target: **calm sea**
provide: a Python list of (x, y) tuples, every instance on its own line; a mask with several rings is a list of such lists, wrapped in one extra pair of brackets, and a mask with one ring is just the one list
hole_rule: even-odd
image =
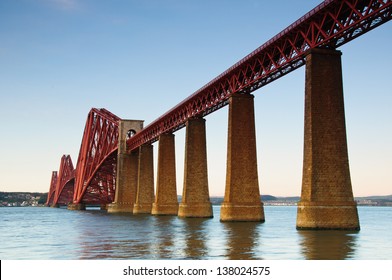
[(392, 207), (358, 207), (361, 226), (360, 232), (336, 231), (297, 231), (295, 226), (296, 214), (296, 207), (272, 206), (265, 206), (266, 223), (220, 223), (219, 218), (219, 207), (214, 207), (214, 219), (181, 219), (176, 217), (141, 215), (127, 215), (109, 214), (101, 210), (71, 211), (63, 209), (29, 207), (25, 208), (0, 207), (0, 260), (38, 259), (50, 260), (81, 259), (214, 259), (222, 260), (233, 259), (299, 260), (308, 259), (333, 259), (392, 260)]

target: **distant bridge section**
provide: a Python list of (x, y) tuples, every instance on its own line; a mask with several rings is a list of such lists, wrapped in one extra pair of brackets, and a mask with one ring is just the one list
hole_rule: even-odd
[(60, 164), (59, 171), (53, 171), (52, 174), (51, 185), (50, 190), (48, 195), (47, 206), (57, 207), (61, 205), (67, 205), (72, 202), (74, 191), (75, 171), (70, 155), (63, 155), (61, 159)]

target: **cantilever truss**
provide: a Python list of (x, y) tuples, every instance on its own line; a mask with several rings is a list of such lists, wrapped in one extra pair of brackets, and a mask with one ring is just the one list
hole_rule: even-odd
[(391, 0), (327, 0), (322, 3), (237, 63), (173, 108), (127, 141), (127, 150), (133, 150), (145, 143), (156, 141), (160, 134), (175, 131), (183, 127), (188, 119), (192, 117), (204, 116), (226, 105), (231, 95), (236, 92), (245, 93), (250, 93), (294, 70), (304, 65), (306, 53), (313, 48), (329, 48), (334, 49), (348, 42), (390, 20), (392, 16)]
[(73, 198), (73, 203), (98, 204), (106, 204), (113, 201), (115, 193), (116, 169), (118, 134), (118, 126), (120, 118), (105, 109), (97, 109), (93, 108), (89, 113), (86, 123), (78, 159), (75, 176), (75, 190)]
[(53, 205), (66, 205), (72, 202), (74, 191), (75, 171), (70, 155), (63, 155), (61, 159), (60, 167), (59, 169), (57, 182), (56, 191), (53, 203)]
[(58, 179), (57, 172), (58, 171), (52, 171), (52, 174), (50, 187), (46, 203), (46, 206), (50, 206), (54, 204), (53, 203), (55, 195), (57, 183), (57, 177)]
[(63, 155), (61, 159), (59, 171), (53, 171), (52, 176), (50, 188), (46, 205), (49, 206), (62, 205), (66, 205), (73, 201), (72, 200), (74, 192), (74, 186), (75, 172), (70, 155)]

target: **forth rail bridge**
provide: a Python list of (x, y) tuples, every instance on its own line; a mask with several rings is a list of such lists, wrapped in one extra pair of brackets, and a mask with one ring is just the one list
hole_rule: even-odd
[[(147, 126), (143, 128), (143, 120), (124, 120), (104, 109), (92, 109), (88, 114), (78, 158), (75, 169), (69, 155), (62, 156), (59, 171), (53, 171), (47, 203), (48, 206), (68, 205), (68, 209), (83, 210), (88, 205), (99, 205), (111, 213), (126, 212), (135, 214), (148, 213), (155, 215), (177, 215), (181, 217), (213, 217), (209, 195), (207, 169), (205, 117), (228, 104), (228, 135), (226, 181), (224, 200), (221, 205), (220, 221), (264, 221), (264, 211), (259, 188), (257, 167), (254, 106), (254, 91), (305, 65), (305, 106), (303, 172), (301, 198), (297, 205), (297, 229), (337, 229), (360, 230), (356, 203), (353, 197), (348, 158), (342, 81), (341, 52), (336, 48), (391, 20), (392, 14), (391, 0), (326, 0), (214, 79)], [(185, 127), (186, 131), (184, 177), (182, 201), (178, 202), (176, 185), (174, 132)], [(154, 189), (153, 146), (154, 141), (159, 141), (156, 185)]]

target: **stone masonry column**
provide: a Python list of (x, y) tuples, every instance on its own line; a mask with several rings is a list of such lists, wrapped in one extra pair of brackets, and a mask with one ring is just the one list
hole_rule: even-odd
[(82, 203), (76, 203), (78, 204), (73, 203), (69, 203), (71, 204), (68, 204), (67, 209), (70, 210), (86, 210), (86, 205)]
[(113, 203), (109, 204), (107, 209), (109, 213), (132, 213), (136, 197), (138, 173), (138, 151), (131, 152), (127, 152), (126, 141), (130, 135), (139, 132), (143, 127), (143, 121), (133, 120), (121, 120), (119, 124), (119, 135), (118, 148), (117, 161), (115, 199)]
[(221, 212), (220, 221), (259, 221), (264, 222), (264, 211), (260, 196), (257, 166), (256, 141), (254, 110), (254, 96), (249, 94), (239, 94), (237, 93), (232, 95), (229, 101), (229, 119), (228, 134), (227, 163), (226, 184), (224, 200), (221, 206)]
[(154, 183), (153, 150), (153, 144), (142, 145), (139, 149), (139, 161), (138, 180), (136, 202), (134, 206), (133, 214), (150, 213), (152, 209), (152, 204), (154, 200)]
[(173, 133), (161, 134), (159, 138), (158, 155), (157, 178), (156, 194), (155, 201), (153, 204), (152, 211), (152, 215), (177, 215), (179, 205), (177, 196), (176, 181), (175, 151), (175, 138)]
[(207, 163), (206, 138), (205, 119), (201, 118), (192, 118), (187, 121), (186, 126), (185, 160), (184, 169), (184, 182), (182, 200), (179, 206), (178, 217), (200, 217), (209, 218), (213, 217), (212, 206), (209, 197)]
[(326, 229), (359, 230), (359, 222), (356, 204), (353, 197), (349, 168), (345, 122), (341, 60), (341, 52), (336, 50), (312, 49), (306, 57), (305, 119), (303, 173), (301, 199), (298, 204), (297, 215), (297, 229)]
[(132, 213), (133, 211), (134, 204), (136, 200), (136, 196), (138, 176), (138, 151), (134, 151), (130, 153), (118, 154), (117, 165), (116, 193), (114, 202), (108, 205), (108, 213)]

